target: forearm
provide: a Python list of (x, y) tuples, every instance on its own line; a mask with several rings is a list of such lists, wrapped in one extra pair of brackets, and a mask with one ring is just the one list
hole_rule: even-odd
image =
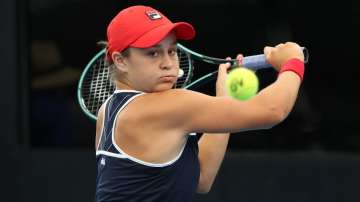
[(280, 74), (277, 81), (265, 88), (257, 94), (259, 95), (254, 98), (255, 100), (262, 103), (265, 105), (271, 106), (272, 109), (278, 111), (282, 119), (286, 118), (292, 109), (295, 103), (297, 97), (301, 82), (300, 77), (292, 72), (288, 71)]
[(204, 133), (200, 139), (198, 145), (199, 143), (199, 150), (200, 172), (200, 176), (198, 188), (198, 193), (205, 193), (209, 191), (214, 181), (223, 160), (227, 147), (229, 139), (229, 133)]

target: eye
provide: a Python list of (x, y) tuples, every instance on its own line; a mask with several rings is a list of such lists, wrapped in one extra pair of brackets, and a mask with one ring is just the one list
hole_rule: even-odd
[(157, 57), (159, 54), (159, 52), (155, 50), (150, 50), (152, 51), (148, 51), (147, 54), (148, 56), (153, 57)]
[(173, 49), (169, 50), (169, 55), (172, 56), (176, 56), (177, 54), (177, 50), (176, 49)]

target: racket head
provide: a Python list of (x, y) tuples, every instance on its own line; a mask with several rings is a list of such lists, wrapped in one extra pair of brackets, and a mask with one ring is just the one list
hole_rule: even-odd
[(91, 119), (96, 120), (97, 115), (98, 111), (101, 106), (105, 101), (112, 93), (115, 89), (115, 85), (111, 82), (109, 69), (105, 57), (106, 49), (102, 49), (90, 60), (83, 71), (79, 80), (77, 92), (78, 103), (85, 114)]

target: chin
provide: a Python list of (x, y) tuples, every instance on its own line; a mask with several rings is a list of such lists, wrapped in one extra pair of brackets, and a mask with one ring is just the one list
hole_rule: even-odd
[(160, 92), (172, 89), (174, 85), (173, 83), (163, 83), (157, 86), (153, 89), (153, 92)]

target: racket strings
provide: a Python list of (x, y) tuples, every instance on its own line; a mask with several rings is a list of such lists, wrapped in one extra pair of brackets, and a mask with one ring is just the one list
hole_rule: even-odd
[(193, 62), (191, 59), (189, 54), (179, 49), (178, 49), (179, 67), (181, 72), (183, 73), (179, 76), (175, 85), (175, 88), (182, 88), (186, 86), (191, 81), (193, 66)]
[(113, 84), (110, 80), (110, 73), (105, 61), (102, 56), (93, 64), (93, 68), (90, 69), (91, 72), (88, 73), (84, 80), (82, 96), (83, 96), (84, 102), (88, 109), (91, 113), (97, 115), (98, 110), (108, 97), (111, 95), (115, 88)]

